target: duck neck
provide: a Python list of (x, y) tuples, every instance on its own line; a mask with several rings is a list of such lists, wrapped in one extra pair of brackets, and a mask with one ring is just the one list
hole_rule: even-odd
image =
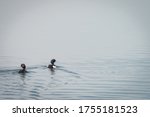
[(27, 68), (23, 68), (23, 71), (27, 70), (25, 69)]

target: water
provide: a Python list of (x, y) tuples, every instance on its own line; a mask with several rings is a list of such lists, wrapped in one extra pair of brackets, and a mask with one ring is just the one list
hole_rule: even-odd
[[(100, 58), (90, 59), (84, 58), (80, 58), (72, 60), (66, 59), (61, 60), (57, 60), (56, 64), (58, 65), (57, 69), (54, 71), (49, 70), (46, 66), (47, 66), (49, 61), (45, 59), (36, 62), (29, 59), (6, 56), (1, 56), (0, 59), (1, 66), (0, 67), (0, 99), (150, 99), (150, 59), (145, 57), (137, 58), (124, 58), (120, 59), (112, 58), (106, 58), (104, 59)], [(20, 68), (19, 66), (21, 61), (26, 61), (27, 69), (29, 73), (23, 74), (17, 74)]]

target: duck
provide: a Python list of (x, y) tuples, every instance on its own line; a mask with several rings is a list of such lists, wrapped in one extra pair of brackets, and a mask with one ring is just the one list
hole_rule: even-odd
[(51, 64), (48, 65), (48, 68), (52, 70), (56, 68), (56, 65), (54, 64), (56, 61), (57, 60), (53, 59), (51, 60)]
[(20, 73), (26, 73), (27, 71), (26, 70), (26, 66), (23, 62), (23, 64), (21, 64), (22, 69), (18, 72)]

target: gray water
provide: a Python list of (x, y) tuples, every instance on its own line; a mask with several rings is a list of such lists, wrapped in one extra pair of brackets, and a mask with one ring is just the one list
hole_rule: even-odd
[[(44, 59), (34, 63), (29, 59), (21, 58), (6, 56), (1, 56), (0, 59), (1, 66), (0, 67), (0, 99), (150, 99), (150, 59), (145, 57), (137, 58), (126, 58), (122, 59), (110, 58), (104, 58), (106, 59), (99, 58), (93, 59), (83, 58), (71, 60), (67, 59), (57, 60), (56, 64), (58, 67), (53, 71), (49, 70), (46, 66), (50, 63)], [(20, 61), (26, 61), (29, 65), (26, 64), (28, 73), (24, 74), (19, 74), (18, 72), (20, 68)]]

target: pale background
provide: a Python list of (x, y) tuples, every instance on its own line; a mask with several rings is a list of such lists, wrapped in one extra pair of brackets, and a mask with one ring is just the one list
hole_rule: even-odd
[(149, 42), (150, 34), (150, 12), (150, 0), (35, 0), (1, 0), (0, 3), (0, 55), (3, 56), (32, 57), (30, 58), (41, 57), (54, 57), (58, 58), (65, 57), (104, 57), (125, 57), (130, 56), (134, 57), (137, 55), (134, 53), (143, 51), (149, 53), (150, 41)]

